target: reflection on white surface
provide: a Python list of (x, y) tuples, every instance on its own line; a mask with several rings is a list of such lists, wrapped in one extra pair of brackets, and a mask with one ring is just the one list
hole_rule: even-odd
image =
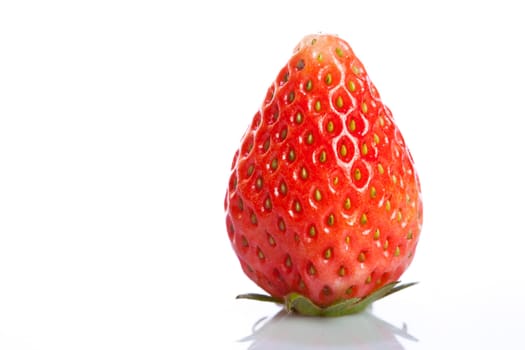
[(369, 309), (362, 313), (345, 317), (331, 318), (306, 317), (288, 313), (284, 310), (278, 313), (270, 319), (262, 318), (255, 323), (252, 330), (252, 334), (240, 340), (251, 343), (247, 349), (251, 350), (270, 349), (274, 350), (285, 349), (340, 349), (344, 348), (373, 349), (405, 349), (399, 338), (415, 342), (417, 338), (409, 333), (406, 324), (399, 328), (377, 317)]

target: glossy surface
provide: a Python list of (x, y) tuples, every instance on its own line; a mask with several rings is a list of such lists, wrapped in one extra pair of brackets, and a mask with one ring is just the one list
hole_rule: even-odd
[[(364, 66), (346, 41), (335, 35), (306, 35), (276, 77), (256, 112), (235, 153), (224, 203), (228, 236), (245, 274), (271, 296), (282, 298), (292, 293), (299, 293), (320, 307), (328, 307), (343, 299), (364, 298), (387, 284), (397, 281), (414, 258), (423, 220), (423, 208), (419, 180), (409, 149), (387, 106), (382, 101)], [(334, 101), (345, 96), (339, 107)]]
[[(428, 4), (403, 1), (366, 2), (362, 1), (324, 2), (321, 9), (318, 1), (250, 3), (226, 1), (162, 2), (96, 1), (82, 2), (50, 1), (0, 1), (0, 350), (161, 349), (409, 349), (523, 349), (525, 303), (523, 197), (523, 95), (525, 53), (520, 45), (525, 28), (520, 3), (508, 1), (460, 2), (447, 0)], [(260, 292), (244, 275), (231, 249), (224, 223), (223, 201), (233, 152), (273, 76), (287, 58), (291, 47), (308, 32), (335, 32), (351, 41), (396, 119), (410, 148), (420, 176), (425, 204), (425, 221), (416, 257), (401, 280), (419, 284), (376, 303), (372, 309), (356, 317), (326, 320), (283, 315), (275, 305), (234, 299), (239, 293)]]

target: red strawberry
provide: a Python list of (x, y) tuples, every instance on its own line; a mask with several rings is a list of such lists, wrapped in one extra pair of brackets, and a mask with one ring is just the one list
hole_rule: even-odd
[[(389, 110), (382, 102), (364, 67), (346, 42), (334, 35), (310, 35), (303, 39), (268, 91), (261, 108), (255, 115), (233, 159), (232, 170), (225, 201), (227, 231), (233, 247), (247, 276), (272, 296), (266, 300), (279, 301), (300, 312), (329, 315), (359, 311), (363, 305), (405, 287), (396, 282), (412, 261), (422, 226), (422, 206), (419, 180), (410, 154)], [(344, 312), (331, 313), (327, 311), (342, 308)], [(248, 295), (244, 297), (266, 299), (261, 296)], [(315, 312), (304, 311), (313, 308)]]

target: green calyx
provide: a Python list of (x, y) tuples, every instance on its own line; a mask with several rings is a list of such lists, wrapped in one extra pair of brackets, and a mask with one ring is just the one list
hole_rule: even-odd
[(376, 301), (401, 290), (416, 284), (416, 282), (401, 284), (399, 280), (385, 285), (367, 296), (362, 298), (352, 298), (343, 300), (326, 307), (321, 307), (312, 302), (310, 299), (298, 293), (291, 293), (282, 298), (278, 298), (266, 295), (253, 293), (238, 295), (236, 299), (247, 299), (282, 304), (288, 312), (295, 312), (299, 314), (307, 316), (330, 317), (338, 317), (358, 313), (364, 310), (371, 304)]

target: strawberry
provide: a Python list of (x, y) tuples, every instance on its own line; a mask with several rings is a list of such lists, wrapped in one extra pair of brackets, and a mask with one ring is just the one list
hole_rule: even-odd
[(225, 201), (227, 233), (245, 274), (271, 296), (248, 294), (240, 297), (280, 302), (289, 309), (303, 313), (330, 316), (357, 312), (373, 301), (411, 285), (398, 285), (398, 279), (413, 260), (422, 225), (422, 205), (419, 180), (409, 151), (389, 109), (385, 106), (364, 67), (347, 42), (334, 35), (308, 35), (300, 42), (289, 60), (270, 87), (260, 109), (255, 115), (234, 156)]

